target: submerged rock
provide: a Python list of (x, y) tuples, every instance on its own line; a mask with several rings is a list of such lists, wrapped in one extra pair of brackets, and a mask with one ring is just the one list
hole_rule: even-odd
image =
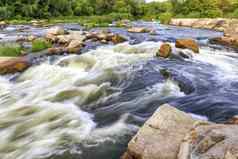
[(164, 44), (162, 44), (159, 50), (156, 55), (156, 56), (160, 57), (167, 58), (171, 55), (172, 51), (172, 48), (170, 44), (166, 43)]
[(176, 42), (175, 46), (178, 48), (185, 49), (189, 49), (193, 51), (195, 53), (199, 53), (199, 47), (195, 40), (189, 39), (177, 39)]
[(144, 125), (130, 142), (128, 146), (127, 152), (123, 155), (122, 159), (195, 159), (193, 158), (202, 159), (234, 159), (238, 157), (238, 125), (230, 124), (229, 125), (223, 124), (217, 124), (193, 118), (191, 115), (184, 113), (169, 105), (166, 104), (161, 106), (154, 114)]
[(4, 58), (6, 59), (2, 58), (0, 60), (0, 74), (7, 74), (12, 73), (21, 72), (28, 68), (30, 65), (30, 64), (26, 57), (16, 57), (18, 58), (12, 57), (14, 58)]

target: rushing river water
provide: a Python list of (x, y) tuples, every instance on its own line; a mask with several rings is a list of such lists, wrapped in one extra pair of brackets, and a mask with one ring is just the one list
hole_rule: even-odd
[[(106, 45), (91, 50), (79, 55), (73, 55), (50, 58), (45, 58), (38, 64), (30, 68), (23, 73), (16, 76), (0, 76), (0, 159), (6, 159), (118, 159), (125, 149), (128, 142), (138, 129), (162, 103), (169, 103), (187, 112), (198, 115), (212, 121), (221, 122), (238, 113), (238, 54), (216, 46), (207, 45), (207, 39), (212, 37), (221, 36), (221, 33), (205, 30), (200, 30), (162, 26), (151, 23), (141, 24), (156, 29), (157, 35), (143, 34), (131, 34), (120, 28), (110, 28), (110, 30), (128, 37), (129, 42), (114, 46)], [(175, 38), (185, 38), (188, 37), (197, 39), (202, 46), (200, 54), (192, 55), (189, 59), (175, 54), (182, 50), (173, 48), (174, 56), (169, 59), (156, 58), (155, 54), (163, 41), (169, 41), (173, 45)], [(25, 26), (27, 31), (16, 32), (15, 25), (0, 33), (3, 41), (11, 41), (18, 35), (36, 34), (41, 35), (45, 33), (44, 29)], [(77, 29), (78, 26), (68, 25), (67, 29)]]

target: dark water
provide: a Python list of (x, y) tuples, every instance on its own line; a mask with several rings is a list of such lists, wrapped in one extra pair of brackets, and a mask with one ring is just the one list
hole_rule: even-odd
[[(80, 108), (84, 111), (94, 115), (93, 122), (97, 124), (96, 129), (104, 133), (108, 134), (102, 141), (100, 137), (95, 140), (86, 140), (80, 143), (65, 144), (61, 146), (62, 151), (56, 151), (51, 155), (43, 158), (52, 159), (96, 159), (100, 158), (107, 159), (118, 159), (125, 150), (128, 142), (137, 130), (134, 126), (141, 126), (153, 113), (161, 104), (168, 103), (186, 112), (202, 116), (208, 118), (208, 120), (216, 122), (223, 122), (234, 115), (238, 114), (238, 55), (234, 52), (219, 46), (210, 45), (207, 39), (217, 37), (222, 35), (222, 33), (206, 30), (201, 30), (186, 28), (181, 28), (170, 26), (164, 26), (153, 23), (138, 22), (133, 25), (150, 27), (156, 31), (156, 35), (152, 35), (148, 33), (137, 34), (129, 33), (124, 28), (108, 28), (111, 32), (118, 33), (128, 38), (130, 44), (134, 44), (144, 43), (150, 45), (156, 45), (158, 41), (174, 42), (177, 38), (192, 38), (198, 40), (201, 46), (201, 53), (188, 59), (179, 56), (175, 56), (169, 59), (162, 59), (153, 57), (130, 64), (121, 65), (115, 69), (123, 74), (127, 74), (125, 78), (110, 78), (111, 88), (113, 88), (112, 92), (117, 92), (118, 88), (121, 92), (116, 95), (110, 96), (104, 100), (81, 104)], [(111, 128), (120, 120), (132, 126), (130, 133), (115, 134), (111, 134), (107, 132), (116, 131), (120, 127)], [(65, 28), (76, 30), (82, 28), (76, 25), (66, 25)], [(44, 34), (44, 30), (38, 28), (39, 31), (30, 27), (30, 29), (39, 34)], [(94, 49), (96, 45), (89, 44), (88, 49)], [(152, 41), (155, 43), (145, 43), (145, 41)], [(100, 30), (103, 28), (97, 28), (93, 30)], [(11, 34), (4, 31), (3, 34)], [(108, 137), (110, 140), (105, 139)]]

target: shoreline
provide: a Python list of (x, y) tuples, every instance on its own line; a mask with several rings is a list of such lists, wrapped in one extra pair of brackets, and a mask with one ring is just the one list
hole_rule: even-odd
[(206, 29), (218, 31), (222, 32), (225, 34), (221, 37), (215, 38), (214, 39), (210, 39), (210, 43), (215, 44), (217, 44), (234, 48), (234, 49), (238, 49), (238, 19), (234, 19), (218, 18), (212, 19), (208, 18), (200, 19), (184, 19), (180, 18), (182, 19), (171, 19), (170, 23), (169, 24), (174, 26), (178, 26), (194, 28), (201, 29)]

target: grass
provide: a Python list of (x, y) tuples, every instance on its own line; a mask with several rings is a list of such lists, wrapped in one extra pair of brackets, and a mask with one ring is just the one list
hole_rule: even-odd
[(48, 48), (52, 47), (52, 43), (51, 43), (48, 41), (44, 39), (40, 39), (42, 38), (38, 39), (37, 39), (32, 42), (32, 50), (30, 51), (35, 52), (36, 52), (44, 50)]
[(8, 56), (13, 57), (20, 56), (22, 54), (23, 48), (21, 47), (22, 46), (16, 43), (3, 43), (5, 44), (0, 44), (0, 56)]

